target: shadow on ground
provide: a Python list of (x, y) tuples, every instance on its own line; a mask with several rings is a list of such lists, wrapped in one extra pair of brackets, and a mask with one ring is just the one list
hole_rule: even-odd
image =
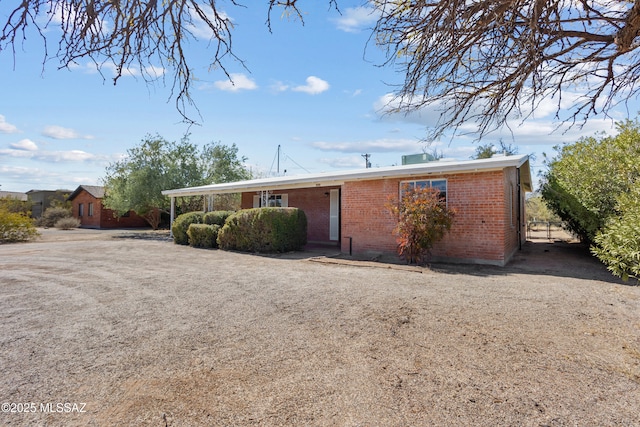
[(611, 274), (601, 262), (591, 254), (588, 245), (577, 242), (535, 240), (526, 242), (505, 267), (474, 265), (433, 264), (432, 268), (436, 271), (451, 274), (468, 274), (484, 276), (497, 275), (524, 274), (547, 275), (557, 277), (566, 277), (590, 280), (597, 280), (612, 283), (630, 285), (638, 284), (632, 281), (625, 282)]
[(555, 277), (566, 277), (590, 280), (597, 280), (612, 283), (637, 286), (637, 282), (630, 280), (625, 282), (611, 274), (602, 263), (590, 253), (588, 245), (582, 243), (559, 240), (552, 241), (544, 239), (527, 241), (505, 267), (486, 265), (452, 264), (448, 263), (433, 263), (425, 267), (413, 266), (408, 266), (398, 259), (393, 257), (369, 259), (351, 257), (347, 255), (325, 251), (316, 248), (296, 254), (284, 254), (283, 256), (294, 258), (308, 258), (314, 261), (345, 264), (364, 267), (400, 269), (419, 272), (433, 271), (451, 275), (464, 274), (479, 276), (503, 276), (513, 274), (547, 275)]
[[(629, 280), (625, 282), (614, 276), (590, 253), (588, 245), (573, 241), (559, 240), (533, 239), (528, 240), (505, 267), (494, 266), (439, 263), (433, 263), (425, 267), (405, 265), (398, 257), (385, 257), (361, 258), (341, 253), (338, 247), (313, 244), (307, 245), (303, 251), (277, 254), (252, 254), (256, 256), (296, 260), (306, 260), (325, 263), (348, 265), (357, 267), (395, 269), (424, 273), (431, 271), (452, 275), (503, 276), (513, 274), (547, 275), (555, 277), (567, 277), (636, 286), (638, 281)], [(121, 230), (80, 230), (73, 233), (66, 233), (72, 240), (102, 235), (107, 238), (151, 240), (171, 242), (168, 230), (154, 230), (147, 229)], [(64, 233), (57, 230), (47, 230), (53, 239), (61, 239), (56, 235)]]

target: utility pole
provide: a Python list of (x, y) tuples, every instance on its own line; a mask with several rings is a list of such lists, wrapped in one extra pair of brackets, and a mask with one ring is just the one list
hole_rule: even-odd
[(369, 158), (372, 156), (369, 154), (364, 154), (360, 155), (365, 159), (366, 164), (366, 168), (371, 168), (371, 163), (369, 162)]

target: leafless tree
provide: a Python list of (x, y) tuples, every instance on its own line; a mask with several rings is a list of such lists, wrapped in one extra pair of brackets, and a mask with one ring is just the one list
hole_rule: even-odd
[(532, 115), (543, 99), (552, 99), (556, 108), (556, 117), (569, 125), (580, 124), (596, 114), (605, 113), (618, 104), (637, 96), (640, 79), (640, 65), (638, 54), (640, 22), (640, 0), (410, 0), (372, 0), (380, 16), (371, 39), (386, 51), (387, 65), (396, 65), (405, 79), (398, 87), (393, 111), (406, 112), (425, 107), (432, 107), (440, 111), (440, 120), (433, 132), (432, 138), (449, 129), (466, 129), (473, 123), (477, 132), (482, 135), (514, 118), (524, 119)]
[[(178, 110), (187, 121), (192, 121), (186, 114), (188, 106), (194, 106), (190, 93), (193, 75), (186, 49), (189, 41), (197, 38), (194, 32), (196, 28), (204, 28), (210, 32), (210, 69), (221, 69), (231, 79), (227, 69), (228, 61), (244, 62), (232, 51), (232, 37), (233, 23), (223, 9), (219, 0), (123, 0), (34, 0), (14, 1), (12, 6), (7, 4), (11, 0), (4, 0), (2, 6), (6, 13), (0, 13), (0, 53), (9, 50), (16, 61), (16, 50), (30, 36), (36, 34), (40, 36), (44, 45), (43, 65), (51, 56), (59, 60), (61, 68), (73, 68), (81, 59), (89, 59), (101, 73), (105, 67), (115, 68), (114, 84), (125, 74), (134, 71), (149, 83), (165, 77), (165, 70), (169, 69), (172, 81), (170, 99), (174, 99)], [(266, 23), (270, 29), (271, 13), (278, 8), (304, 22), (296, 0), (268, 0), (268, 12)], [(236, 0), (227, 0), (225, 7), (245, 7)], [(335, 0), (329, 0), (329, 5), (337, 7)]]
[[(448, 129), (474, 124), (481, 135), (515, 117), (523, 119), (533, 114), (543, 99), (554, 99), (557, 117), (571, 123), (582, 122), (594, 114), (605, 113), (617, 104), (637, 95), (640, 78), (638, 55), (640, 20), (640, 0), (368, 0), (379, 18), (373, 29), (371, 41), (387, 53), (385, 65), (397, 67), (404, 79), (396, 88), (395, 111), (410, 111), (430, 106), (441, 110), (440, 121), (433, 131), (435, 136)], [(233, 24), (218, 0), (13, 0), (2, 0), (2, 8), (8, 11), (0, 16), (0, 52), (8, 50), (15, 56), (16, 50), (32, 31), (41, 36), (45, 47), (44, 60), (51, 56), (58, 59), (62, 67), (71, 67), (83, 59), (90, 59), (100, 71), (105, 66), (115, 66), (114, 83), (131, 69), (137, 69), (147, 82), (171, 77), (171, 96), (183, 117), (188, 106), (194, 106), (189, 91), (194, 78), (185, 47), (195, 37), (194, 28), (205, 26), (210, 32), (211, 68), (220, 69), (231, 79), (226, 67), (229, 60), (243, 62), (232, 51)], [(278, 8), (304, 22), (297, 0), (264, 0), (268, 6), (266, 25), (270, 28), (272, 12)], [(237, 0), (227, 0), (225, 7), (245, 7)], [(326, 0), (329, 7), (338, 8), (339, 0)]]

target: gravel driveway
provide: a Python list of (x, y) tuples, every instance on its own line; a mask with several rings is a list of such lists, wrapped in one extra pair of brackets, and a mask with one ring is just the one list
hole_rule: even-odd
[(429, 269), (330, 258), (314, 252), (269, 257), (177, 246), (152, 233), (136, 239), (136, 233), (47, 230), (41, 241), (0, 246), (0, 425), (131, 426), (259, 425), (400, 426), (415, 425), (640, 426), (640, 287), (620, 283), (574, 244), (529, 243), (508, 267), (436, 265)]

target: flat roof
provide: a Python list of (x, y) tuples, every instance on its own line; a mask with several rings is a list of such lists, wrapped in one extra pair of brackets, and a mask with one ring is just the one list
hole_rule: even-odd
[(521, 168), (521, 181), (526, 191), (532, 191), (532, 185), (528, 155), (513, 155), (509, 156), (499, 156), (486, 159), (459, 161), (442, 160), (417, 164), (321, 173), (264, 178), (175, 189), (164, 190), (161, 194), (172, 197), (178, 197), (217, 194), (257, 191), (336, 186), (352, 181), (373, 180), (391, 178), (398, 178), (459, 173), (485, 172), (493, 170), (501, 170), (508, 167), (514, 167)]

